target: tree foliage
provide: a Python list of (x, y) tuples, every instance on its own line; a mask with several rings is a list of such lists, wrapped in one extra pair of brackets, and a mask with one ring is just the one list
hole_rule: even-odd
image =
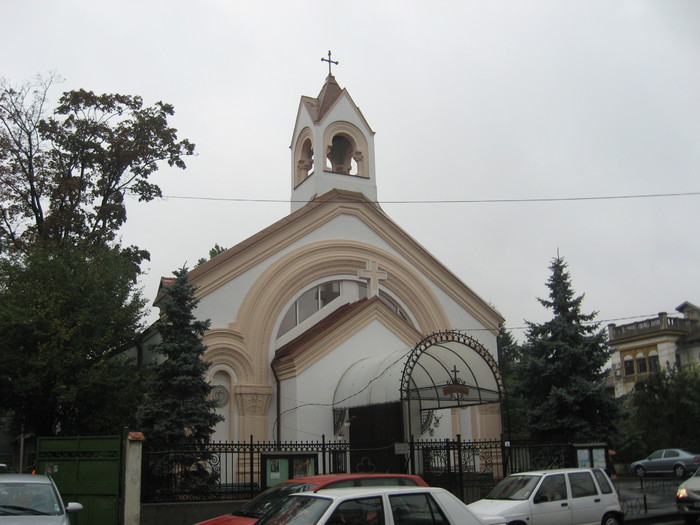
[(168, 119), (174, 112), (171, 105), (160, 102), (145, 108), (141, 97), (116, 94), (96, 94), (90, 91), (76, 90), (64, 92), (51, 116), (47, 116), (48, 91), (59, 79), (53, 75), (14, 87), (4, 80), (0, 82), (0, 208), (2, 222), (0, 226), (0, 249), (14, 247), (21, 250), (37, 238), (69, 243), (78, 241), (109, 242), (114, 240), (117, 231), (126, 221), (125, 196), (133, 195), (143, 202), (162, 196), (160, 188), (148, 180), (161, 161), (180, 168), (185, 168), (183, 157), (193, 153), (194, 145), (185, 139), (178, 141), (176, 130), (168, 125)]
[(51, 74), (16, 87), (0, 78), (0, 371), (0, 409), (11, 411), (16, 426), (39, 435), (115, 433), (135, 421), (135, 408), (142, 394), (141, 373), (122, 353), (140, 330), (145, 304), (137, 287), (140, 265), (149, 253), (133, 246), (121, 246), (116, 235), (126, 220), (126, 197), (130, 195), (147, 202), (161, 195), (160, 188), (149, 179), (162, 163), (184, 169), (183, 157), (192, 154), (194, 146), (188, 140), (178, 140), (177, 133), (167, 122), (173, 114), (172, 106), (159, 102), (147, 108), (140, 97), (78, 90), (64, 92), (53, 111), (48, 111), (50, 89), (61, 79)]
[(187, 269), (183, 268), (175, 272), (175, 280), (165, 288), (161, 303), (163, 318), (155, 326), (162, 339), (154, 350), (165, 358), (154, 368), (146, 399), (139, 412), (139, 426), (149, 439), (165, 444), (202, 443), (208, 442), (216, 424), (224, 418), (214, 413), (214, 402), (209, 396), (212, 388), (203, 377), (211, 364), (202, 358), (206, 347), (200, 339), (209, 327), (209, 321), (196, 320), (193, 312), (199, 301), (195, 297), (195, 287), (188, 283)]
[(102, 434), (118, 432), (133, 419), (133, 407), (139, 402), (141, 394), (140, 373), (133, 362), (123, 358), (110, 359), (133, 340), (143, 314), (144, 300), (132, 290), (136, 277), (134, 267), (117, 248), (110, 248), (101, 244), (57, 247), (38, 244), (20, 258), (0, 260), (0, 407), (15, 414), (15, 431), (21, 426), (40, 435)]
[(196, 267), (200, 266), (220, 254), (226, 251), (228, 249), (220, 246), (217, 242), (209, 251), (209, 258), (200, 258), (197, 262)]
[(525, 413), (533, 437), (543, 439), (574, 440), (606, 439), (613, 430), (617, 412), (616, 401), (605, 390), (603, 369), (608, 360), (610, 352), (607, 346), (605, 333), (594, 320), (596, 313), (584, 314), (580, 311), (584, 295), (576, 297), (563, 258), (557, 257), (550, 264), (551, 275), (546, 284), (550, 291), (548, 299), (537, 299), (544, 307), (552, 310), (553, 316), (551, 320), (541, 324), (527, 322), (527, 337), (518, 366), (518, 394), (526, 400)]
[(700, 371), (697, 367), (682, 369), (668, 367), (656, 372), (637, 382), (633, 391), (627, 396), (626, 403), (628, 414), (625, 424), (626, 441), (621, 448), (624, 455), (632, 460), (644, 457), (655, 450), (663, 448), (682, 448), (692, 452), (700, 451), (700, 439), (694, 426), (687, 423), (700, 420)]
[(520, 346), (509, 331), (501, 323), (497, 337), (497, 348), (499, 369), (501, 373), (506, 391), (505, 408), (507, 438), (511, 440), (516, 439), (524, 439), (529, 437), (524, 414), (524, 408), (527, 402), (517, 393), (518, 378), (516, 374), (518, 364), (520, 363), (522, 350)]

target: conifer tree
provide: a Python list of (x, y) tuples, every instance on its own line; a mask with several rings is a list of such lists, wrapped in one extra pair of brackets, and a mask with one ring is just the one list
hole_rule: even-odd
[(162, 303), (164, 318), (155, 325), (163, 340), (153, 349), (163, 356), (164, 360), (155, 366), (146, 400), (139, 411), (140, 428), (150, 440), (165, 444), (198, 444), (208, 442), (216, 424), (224, 418), (213, 412), (215, 402), (208, 398), (212, 388), (203, 377), (211, 364), (202, 359), (206, 347), (201, 341), (202, 336), (209, 326), (209, 321), (197, 321), (192, 313), (199, 301), (194, 297), (195, 287), (188, 283), (187, 268), (174, 272), (175, 280), (165, 288)]
[(598, 312), (585, 314), (580, 311), (584, 295), (575, 297), (567, 267), (563, 259), (557, 256), (550, 265), (551, 275), (546, 284), (550, 291), (548, 299), (537, 299), (544, 307), (552, 310), (553, 316), (551, 320), (541, 324), (527, 322), (527, 337), (518, 366), (517, 392), (525, 401), (525, 413), (532, 437), (542, 439), (572, 441), (607, 439), (614, 428), (618, 409), (614, 398), (606, 392), (604, 384), (604, 367), (608, 360), (610, 352), (607, 346), (606, 335), (593, 320)]
[(522, 349), (511, 333), (502, 323), (498, 331), (497, 340), (498, 363), (506, 392), (505, 404), (506, 434), (508, 440), (528, 438), (528, 436), (523, 407), (525, 402), (517, 393), (517, 381), (516, 372)]

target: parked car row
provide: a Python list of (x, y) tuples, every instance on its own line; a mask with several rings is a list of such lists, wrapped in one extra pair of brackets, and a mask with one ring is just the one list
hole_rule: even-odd
[(440, 488), (430, 487), (419, 477), (404, 475), (376, 475), (356, 474), (306, 477), (281, 483), (264, 492), (233, 513), (202, 522), (197, 525), (416, 525), (510, 525), (532, 523), (547, 525), (589, 524), (594, 525), (620, 525), (623, 520), (623, 514), (615, 488), (604, 471), (596, 468), (577, 468), (531, 472), (514, 474), (503, 479), (485, 499), (466, 505), (448, 491)]

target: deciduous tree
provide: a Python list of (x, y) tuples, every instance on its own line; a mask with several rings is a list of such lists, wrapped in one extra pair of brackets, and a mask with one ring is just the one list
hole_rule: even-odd
[(171, 105), (160, 102), (145, 108), (141, 97), (116, 94), (96, 94), (92, 91), (76, 90), (64, 92), (51, 116), (47, 114), (48, 91), (60, 79), (50, 75), (14, 88), (7, 80), (0, 81), (0, 249), (13, 247), (21, 250), (37, 238), (69, 243), (74, 241), (111, 242), (126, 219), (125, 196), (132, 195), (145, 202), (161, 196), (161, 189), (148, 179), (162, 162), (181, 168), (185, 167), (183, 157), (193, 153), (194, 145), (187, 140), (178, 140), (176, 131), (167, 121), (175, 113)]
[(102, 244), (54, 247), (42, 243), (34, 245), (19, 258), (0, 260), (0, 407), (14, 414), (14, 430), (21, 428), (38, 435), (113, 434), (134, 421), (134, 406), (138, 404), (142, 395), (141, 374), (134, 362), (124, 357), (115, 357), (132, 342), (140, 326), (145, 301), (133, 289), (136, 279), (134, 267), (118, 248), (110, 248)]

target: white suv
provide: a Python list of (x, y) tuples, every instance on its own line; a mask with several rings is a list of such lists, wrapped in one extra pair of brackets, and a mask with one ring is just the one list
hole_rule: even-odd
[(573, 468), (565, 469), (535, 471), (513, 474), (503, 479), (486, 497), (467, 506), (477, 515), (490, 516), (497, 515), (505, 517), (508, 525), (524, 525), (528, 524), (551, 525), (621, 525), (624, 517), (617, 493), (606, 473), (598, 468)]

